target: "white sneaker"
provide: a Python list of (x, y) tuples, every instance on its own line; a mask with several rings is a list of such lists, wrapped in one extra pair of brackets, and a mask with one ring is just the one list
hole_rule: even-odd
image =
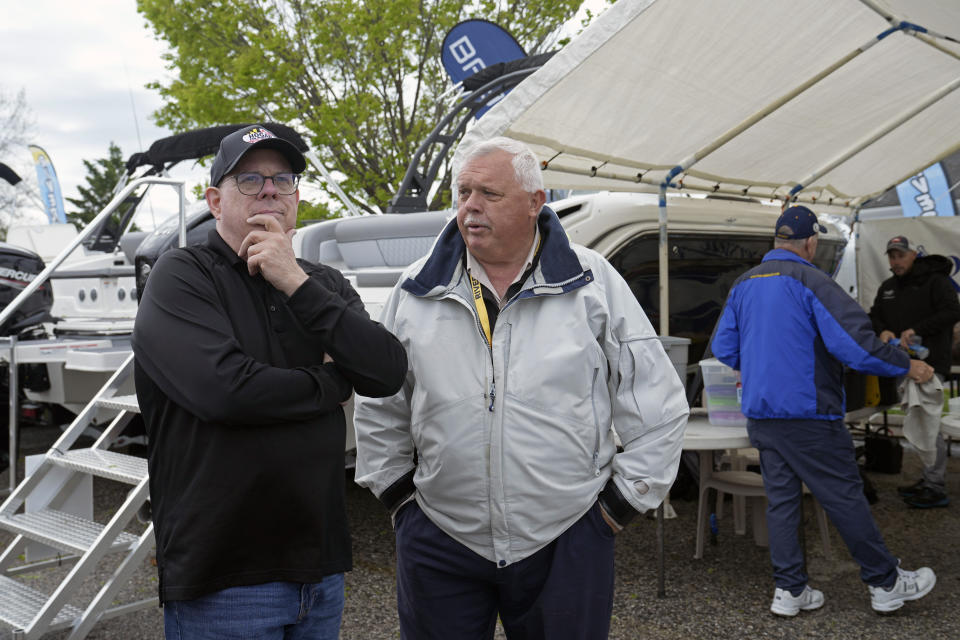
[(777, 615), (789, 617), (796, 616), (801, 609), (806, 611), (818, 609), (823, 605), (825, 600), (822, 592), (805, 585), (804, 591), (798, 596), (794, 596), (788, 591), (780, 588), (776, 588), (774, 598), (770, 608), (771, 612)]
[(905, 602), (920, 599), (929, 593), (936, 583), (936, 576), (930, 568), (923, 567), (915, 571), (907, 571), (898, 567), (898, 577), (894, 585), (888, 590), (881, 587), (868, 586), (871, 597), (871, 607), (878, 612), (889, 612), (899, 609)]

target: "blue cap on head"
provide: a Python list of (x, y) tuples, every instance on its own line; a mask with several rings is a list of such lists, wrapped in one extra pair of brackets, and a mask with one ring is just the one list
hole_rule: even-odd
[(826, 228), (818, 222), (816, 215), (809, 209), (800, 205), (790, 206), (777, 219), (775, 237), (781, 239), (804, 239), (818, 233), (826, 233)]

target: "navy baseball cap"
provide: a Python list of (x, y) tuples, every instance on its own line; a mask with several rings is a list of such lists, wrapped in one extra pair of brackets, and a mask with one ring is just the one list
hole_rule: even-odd
[(804, 239), (818, 233), (826, 233), (826, 228), (818, 222), (816, 215), (809, 208), (799, 205), (789, 207), (777, 219), (775, 237), (781, 239)]
[(276, 135), (261, 124), (256, 124), (242, 127), (222, 139), (211, 168), (211, 186), (218, 186), (223, 177), (232, 170), (245, 154), (254, 149), (274, 149), (282, 153), (290, 164), (293, 172), (299, 174), (306, 169), (306, 161), (303, 155), (294, 144)]

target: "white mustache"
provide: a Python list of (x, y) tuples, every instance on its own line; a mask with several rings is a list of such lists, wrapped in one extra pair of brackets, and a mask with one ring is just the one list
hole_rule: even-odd
[(484, 226), (484, 227), (488, 226), (484, 221), (470, 217), (466, 217), (463, 222), (464, 226), (469, 226), (473, 225)]

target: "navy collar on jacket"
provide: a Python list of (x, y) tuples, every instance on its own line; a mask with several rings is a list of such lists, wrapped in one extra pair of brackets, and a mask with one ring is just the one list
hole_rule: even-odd
[[(425, 295), (436, 287), (449, 285), (455, 271), (462, 260), (466, 248), (455, 217), (445, 226), (426, 261), (415, 276), (404, 280), (402, 288), (417, 296)], [(567, 282), (585, 272), (576, 254), (573, 250), (556, 214), (548, 206), (544, 206), (538, 215), (537, 224), (541, 234), (541, 247), (539, 261), (539, 269), (545, 284)]]

